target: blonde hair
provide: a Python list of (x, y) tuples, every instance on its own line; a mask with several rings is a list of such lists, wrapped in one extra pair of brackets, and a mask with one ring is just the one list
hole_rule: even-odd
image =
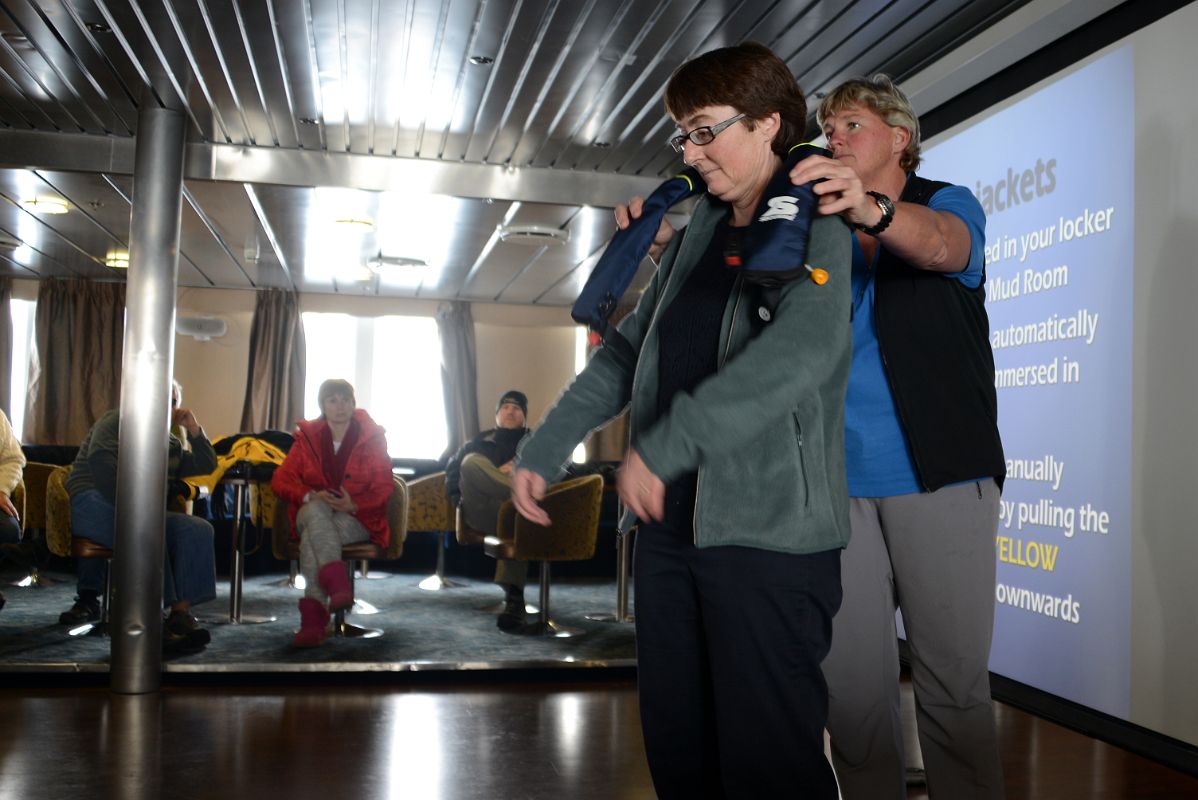
[(915, 171), (921, 162), (921, 150), (919, 121), (905, 94), (896, 86), (891, 78), (884, 74), (877, 74), (871, 79), (859, 78), (851, 79), (838, 86), (822, 100), (817, 111), (817, 120), (822, 128), (825, 117), (855, 105), (863, 106), (879, 116), (888, 126), (905, 128), (910, 135), (908, 143), (900, 157), (900, 167), (905, 171)]

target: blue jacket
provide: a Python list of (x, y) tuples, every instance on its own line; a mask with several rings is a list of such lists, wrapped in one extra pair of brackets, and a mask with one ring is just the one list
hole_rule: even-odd
[[(660, 310), (672, 302), (705, 251), (715, 228), (729, 214), (727, 205), (709, 195), (701, 199), (688, 228), (673, 240), (634, 311), (618, 325), (621, 333), (640, 354), (635, 367), (625, 366), (606, 349), (599, 350), (559, 399), (535, 433), (523, 442), (518, 463), (550, 481), (556, 480), (576, 443), (630, 406), (630, 440), (651, 471), (666, 482), (689, 471), (698, 471), (694, 540), (696, 546), (739, 545), (791, 553), (809, 553), (844, 547), (849, 537), (847, 488), (844, 461), (844, 400), (850, 363), (850, 232), (838, 216), (819, 218), (812, 226), (807, 263), (828, 270), (831, 279), (822, 287), (805, 278), (784, 287), (771, 321), (763, 327), (754, 321), (761, 305), (759, 289), (738, 279), (728, 299), (721, 327), (718, 370), (691, 393), (677, 394), (666, 414), (657, 415), (659, 345), (656, 324)], [(626, 513), (623, 528), (633, 523)]]

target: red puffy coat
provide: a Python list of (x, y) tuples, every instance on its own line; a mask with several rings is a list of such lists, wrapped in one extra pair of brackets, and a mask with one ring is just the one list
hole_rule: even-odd
[[(387, 516), (387, 505), (394, 486), (391, 464), (383, 428), (373, 421), (364, 409), (356, 409), (353, 415), (359, 426), (359, 437), (348, 458), (341, 487), (359, 508), (354, 515), (369, 532), (373, 543), (382, 548), (388, 547), (390, 532)], [(298, 423), (293, 445), (282, 463), (275, 471), (271, 483), (274, 493), (288, 502), (292, 538), (296, 539), (295, 518), (307, 492), (326, 488), (321, 459), (320, 438), (328, 423), (322, 418)]]

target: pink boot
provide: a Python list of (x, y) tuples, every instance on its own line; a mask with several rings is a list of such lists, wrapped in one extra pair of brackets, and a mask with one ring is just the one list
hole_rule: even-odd
[(292, 647), (315, 647), (321, 644), (326, 637), (326, 630), (330, 617), (328, 610), (318, 601), (312, 598), (303, 597), (299, 600), (298, 605), (301, 616), (301, 625), (292, 642)]
[(353, 592), (346, 567), (345, 562), (338, 561), (327, 563), (321, 566), (318, 572), (318, 582), (321, 588), (328, 594), (329, 602), (329, 610), (335, 612), (352, 606), (354, 602)]

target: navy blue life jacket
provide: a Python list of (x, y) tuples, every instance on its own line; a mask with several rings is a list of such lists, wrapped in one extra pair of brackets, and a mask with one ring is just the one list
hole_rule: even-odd
[(606, 337), (609, 318), (634, 277), (641, 262), (647, 253), (667, 211), (687, 198), (706, 191), (706, 184), (694, 167), (688, 167), (660, 185), (644, 202), (640, 216), (630, 221), (629, 226), (615, 233), (588, 279), (572, 308), (571, 317), (602, 337)]
[[(745, 281), (762, 286), (770, 314), (776, 305), (781, 288), (788, 282), (807, 276), (817, 283), (826, 283), (827, 273), (806, 263), (807, 245), (817, 200), (809, 183), (794, 187), (788, 173), (802, 159), (812, 155), (830, 155), (828, 151), (810, 144), (795, 145), (767, 186), (750, 226), (745, 230), (738, 249), (725, 254), (726, 263), (731, 267), (743, 269)], [(689, 167), (659, 186), (644, 202), (641, 215), (626, 228), (616, 232), (584, 286), (571, 311), (571, 318), (591, 329), (593, 344), (600, 340), (622, 357), (635, 362), (636, 356), (630, 345), (608, 322), (648, 251), (667, 211), (685, 199), (706, 190), (706, 185), (695, 168)]]

